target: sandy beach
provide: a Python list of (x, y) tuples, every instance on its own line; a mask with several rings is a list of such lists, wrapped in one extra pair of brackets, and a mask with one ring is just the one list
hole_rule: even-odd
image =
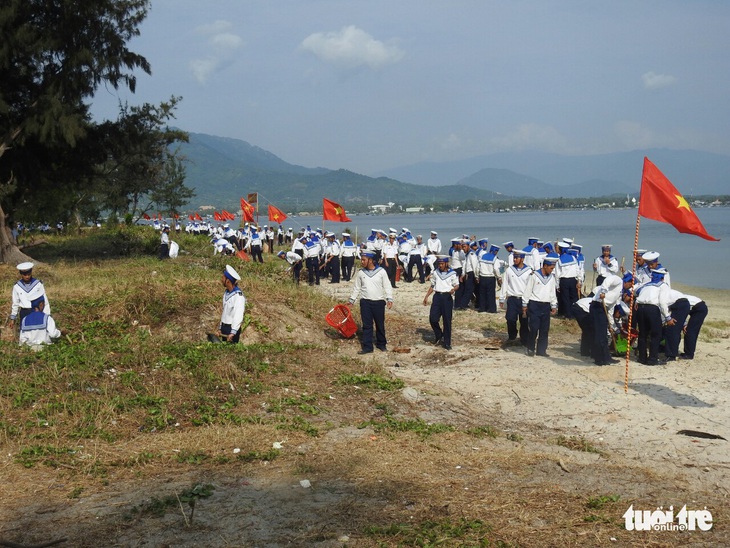
[[(505, 347), (506, 333), (504, 314), (479, 314), (472, 310), (455, 312), (452, 351), (428, 344), (432, 337), (428, 321), (428, 308), (422, 305), (427, 286), (416, 283), (398, 283), (393, 310), (387, 311), (386, 324), (390, 353), (374, 353), (370, 359), (381, 361), (397, 376), (419, 391), (420, 398), (446, 390), (456, 393), (463, 404), (506, 429), (512, 425), (529, 426), (585, 440), (606, 453), (618, 464), (648, 468), (692, 490), (714, 492), (723, 496), (730, 494), (730, 453), (726, 439), (730, 441), (730, 376), (728, 371), (730, 360), (730, 292), (675, 285), (677, 289), (701, 297), (708, 305), (709, 310), (694, 359), (676, 361), (663, 366), (645, 366), (631, 360), (626, 378), (625, 358), (617, 365), (600, 367), (580, 357), (578, 345), (579, 329), (573, 320), (553, 319), (550, 335), (549, 357), (527, 357), (521, 347)], [(345, 302), (350, 293), (350, 283), (332, 284), (322, 283), (321, 290)], [(700, 431), (725, 438), (710, 439), (678, 434), (682, 430)], [(415, 328), (404, 328), (405, 318), (415, 319)], [(360, 347), (354, 339), (349, 350), (354, 354)], [(359, 312), (356, 306), (353, 312), (359, 324)]]

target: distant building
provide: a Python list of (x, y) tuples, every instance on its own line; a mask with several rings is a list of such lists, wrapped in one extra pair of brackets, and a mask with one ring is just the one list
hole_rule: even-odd
[(382, 214), (386, 212), (390, 207), (389, 205), (381, 204), (377, 205), (373, 205), (369, 206), (372, 212), (375, 213), (380, 213)]
[(410, 208), (406, 208), (405, 211), (407, 213), (420, 213), (424, 211), (424, 208), (422, 207), (408, 207)]

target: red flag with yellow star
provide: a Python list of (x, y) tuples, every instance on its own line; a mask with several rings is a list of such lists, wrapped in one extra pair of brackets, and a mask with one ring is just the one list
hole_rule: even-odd
[(279, 209), (272, 205), (268, 205), (268, 215), (269, 221), (279, 224), (283, 223), (287, 216)]
[(245, 222), (255, 222), (254, 215), (255, 210), (254, 206), (243, 198), (241, 198), (240, 201), (242, 213), (242, 220)]
[(692, 234), (711, 241), (720, 241), (708, 234), (698, 217), (692, 210), (688, 202), (669, 180), (649, 159), (645, 157), (643, 169), (639, 208), (638, 212), (640, 216), (673, 225), (680, 233)]
[(323, 220), (327, 220), (339, 222), (353, 222), (347, 216), (343, 207), (336, 203), (323, 197)]

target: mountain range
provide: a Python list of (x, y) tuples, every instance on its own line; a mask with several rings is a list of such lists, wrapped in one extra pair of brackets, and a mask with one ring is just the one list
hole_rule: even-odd
[(486, 155), (453, 162), (424, 162), (391, 169), (368, 176), (343, 169), (333, 170), (322, 167), (310, 168), (289, 163), (270, 152), (241, 140), (190, 132), (188, 142), (180, 145), (180, 152), (187, 160), (186, 185), (197, 191), (190, 206), (237, 209), (240, 198), (257, 191), (264, 201), (287, 211), (319, 210), (323, 196), (331, 199), (350, 209), (391, 202), (407, 207), (463, 202), (470, 199), (491, 202), (513, 198), (583, 198), (638, 194), (644, 155), (649, 157), (686, 196), (730, 194), (730, 157), (698, 151), (657, 149), (588, 156), (566, 156), (535, 152), (520, 152)]

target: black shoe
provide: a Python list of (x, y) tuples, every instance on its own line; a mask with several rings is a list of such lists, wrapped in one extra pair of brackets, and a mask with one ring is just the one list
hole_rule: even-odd
[(440, 343), (442, 339), (442, 336), (439, 336), (434, 340), (432, 344), (435, 346), (438, 346)]
[(550, 357), (549, 354), (545, 353), (538, 353), (535, 355), (542, 357)]
[(450, 350), (453, 348), (449, 345), (443, 345), (443, 348), (446, 350)]
[(373, 353), (373, 350), (362, 350), (356, 353), (359, 355), (363, 355)]
[(526, 355), (530, 357), (531, 357), (535, 355), (535, 352), (533, 350), (527, 349), (526, 350)]
[(666, 360), (667, 362), (676, 361), (676, 357), (672, 356), (673, 357), (667, 357)]
[(378, 350), (382, 352), (387, 352), (387, 348), (386, 347), (380, 348), (382, 347), (378, 347)]
[(679, 358), (685, 360), (692, 360), (693, 358), (694, 357), (686, 354), (687, 353), (683, 353), (679, 355)]
[(220, 338), (217, 335), (210, 333), (208, 335), (207, 333), (207, 338), (208, 342), (215, 343), (219, 343), (221, 342)]
[(646, 365), (651, 366), (666, 365), (667, 361), (662, 359), (658, 359), (654, 360), (648, 360), (646, 364)]

